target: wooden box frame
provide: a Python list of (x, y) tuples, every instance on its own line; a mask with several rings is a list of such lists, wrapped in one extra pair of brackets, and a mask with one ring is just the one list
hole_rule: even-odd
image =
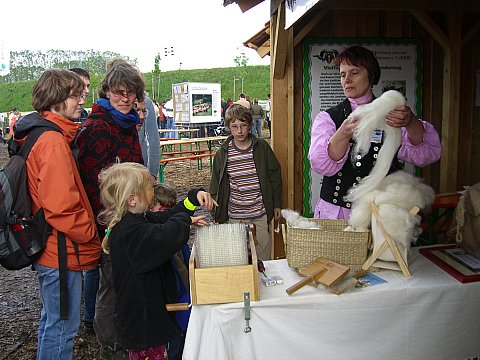
[(196, 268), (195, 249), (194, 244), (189, 261), (189, 273), (191, 297), (192, 305), (226, 303), (237, 302), (243, 302), (244, 298), (244, 292), (250, 292), (250, 297), (251, 301), (259, 301), (260, 297), (259, 294), (258, 273), (257, 256), (252, 233), (249, 231), (249, 244), (251, 251), (251, 263), (247, 265), (222, 267), (200, 268)]

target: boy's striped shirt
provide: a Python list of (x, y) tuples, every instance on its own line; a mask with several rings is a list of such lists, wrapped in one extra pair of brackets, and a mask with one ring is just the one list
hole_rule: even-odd
[(253, 145), (245, 150), (238, 149), (231, 140), (228, 148), (227, 169), (227, 173), (229, 177), (230, 187), (230, 197), (228, 207), (228, 212), (229, 218), (241, 219), (254, 218), (264, 215), (266, 213), (260, 188), (259, 180), (253, 158)]

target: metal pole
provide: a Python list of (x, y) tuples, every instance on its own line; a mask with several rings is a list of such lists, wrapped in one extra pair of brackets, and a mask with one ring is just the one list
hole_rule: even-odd
[(244, 79), (242, 76), (241, 81), (242, 94), (243, 92), (244, 94)]
[(160, 68), (159, 70), (158, 78), (158, 82), (157, 87), (158, 85), (157, 99), (160, 99)]
[(235, 89), (236, 80), (237, 80), (234, 76), (233, 83), (233, 99), (235, 102), (236, 98), (236, 87)]
[(154, 78), (154, 71), (152, 70), (152, 95), (153, 99), (155, 99), (155, 93)]

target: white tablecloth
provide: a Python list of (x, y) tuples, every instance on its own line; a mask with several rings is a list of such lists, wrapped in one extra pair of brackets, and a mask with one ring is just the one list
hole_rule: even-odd
[(244, 333), (245, 325), (243, 303), (193, 306), (191, 314), (183, 356), (184, 360), (203, 359), (208, 360), (249, 359), (268, 360), (352, 359), (385, 360), (406, 359), (410, 360), (467, 359), (480, 355), (480, 282), (462, 284), (418, 253), (415, 248), (409, 260), (412, 278), (404, 278), (401, 272), (384, 270), (376, 274), (389, 282), (361, 289), (355, 289), (338, 297), (323, 288), (305, 287), (288, 297), (285, 290), (301, 278), (283, 260), (265, 261), (266, 275), (280, 275), (284, 280), (283, 284), (270, 287), (260, 286), (260, 301), (251, 303), (251, 333)]

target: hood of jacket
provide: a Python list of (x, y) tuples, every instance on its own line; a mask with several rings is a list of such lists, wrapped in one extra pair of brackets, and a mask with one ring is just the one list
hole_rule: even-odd
[(41, 115), (36, 112), (31, 113), (20, 118), (15, 125), (15, 139), (20, 140), (24, 138), (33, 127), (45, 126), (45, 120), (50, 122), (54, 125), (51, 127), (57, 127), (63, 134), (69, 144), (72, 144), (79, 130), (81, 125), (50, 111), (44, 111)]

